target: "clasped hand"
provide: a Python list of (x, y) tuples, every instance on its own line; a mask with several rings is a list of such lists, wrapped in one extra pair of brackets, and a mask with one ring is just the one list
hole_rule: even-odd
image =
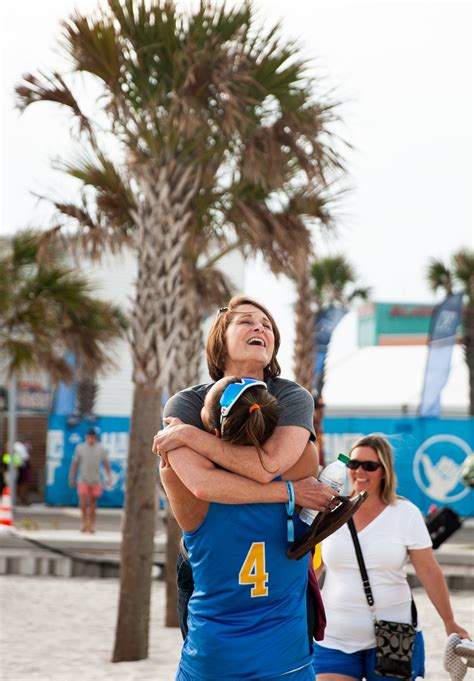
[(172, 450), (177, 448), (185, 444), (183, 436), (186, 425), (179, 418), (173, 417), (167, 417), (163, 419), (164, 428), (156, 433), (154, 437), (152, 449), (153, 452), (161, 457), (163, 466), (168, 465), (167, 453)]
[(293, 483), (296, 503), (300, 506), (322, 512), (333, 510), (340, 504), (339, 500), (335, 498), (335, 491), (330, 487), (320, 482), (315, 477), (308, 477), (294, 482)]

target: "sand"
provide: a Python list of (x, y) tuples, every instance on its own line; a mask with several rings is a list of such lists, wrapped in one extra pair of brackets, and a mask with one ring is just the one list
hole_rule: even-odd
[[(0, 680), (9, 681), (174, 681), (182, 641), (179, 630), (163, 627), (164, 609), (164, 582), (153, 582), (152, 617), (149, 658), (139, 662), (112, 664), (110, 660), (113, 644), (118, 595), (118, 581), (114, 579), (96, 579), (41, 577), (0, 576)], [(424, 630), (427, 652), (427, 681), (442, 681), (449, 678), (441, 665), (446, 638), (442, 624), (423, 590), (417, 589), (414, 593)], [(457, 619), (473, 633), (474, 615), (473, 594), (469, 592), (456, 592), (452, 600)], [(474, 676), (472, 669), (466, 677), (466, 681)]]

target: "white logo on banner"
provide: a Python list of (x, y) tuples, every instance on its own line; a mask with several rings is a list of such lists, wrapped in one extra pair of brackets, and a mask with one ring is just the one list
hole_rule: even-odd
[(47, 476), (46, 485), (50, 486), (54, 485), (56, 470), (61, 467), (64, 454), (64, 432), (61, 430), (49, 430), (47, 436), (47, 467), (46, 465)]
[[(426, 440), (416, 452), (413, 463), (413, 470), (415, 479), (419, 487), (430, 497), (440, 502), (453, 502), (461, 499), (469, 493), (469, 488), (463, 486), (462, 490), (457, 492), (456, 488), (461, 484), (461, 474), (466, 458), (471, 455), (471, 448), (465, 441), (458, 437), (450, 435), (435, 435)], [(435, 449), (437, 455), (440, 450), (439, 443), (446, 443), (445, 451), (435, 460), (434, 453), (429, 449), (434, 445), (438, 445)]]

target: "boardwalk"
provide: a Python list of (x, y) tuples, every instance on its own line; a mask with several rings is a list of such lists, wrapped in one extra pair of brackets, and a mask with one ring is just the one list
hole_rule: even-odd
[[(109, 662), (113, 641), (118, 593), (118, 580), (96, 579), (5, 576), (0, 578), (0, 678), (10, 681), (173, 681), (181, 643), (179, 630), (163, 628), (164, 596), (164, 582), (153, 582), (152, 621), (149, 659), (140, 662), (113, 664)], [(442, 681), (449, 678), (442, 665), (443, 648), (446, 639), (442, 625), (424, 591), (416, 589), (415, 596), (420, 616), (423, 623), (427, 647), (427, 681)], [(453, 603), (457, 619), (474, 632), (474, 602), (472, 592), (453, 593)], [(474, 669), (466, 677), (466, 681), (474, 681)]]

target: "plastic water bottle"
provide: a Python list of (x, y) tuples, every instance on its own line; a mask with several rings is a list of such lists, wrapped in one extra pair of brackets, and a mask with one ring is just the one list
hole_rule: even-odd
[[(325, 467), (318, 476), (318, 481), (334, 489), (335, 494), (340, 494), (344, 486), (346, 478), (346, 468), (350, 459), (347, 455), (340, 453), (337, 459)], [(303, 508), (299, 515), (301, 520), (309, 525), (311, 525), (319, 512), (313, 509)]]

